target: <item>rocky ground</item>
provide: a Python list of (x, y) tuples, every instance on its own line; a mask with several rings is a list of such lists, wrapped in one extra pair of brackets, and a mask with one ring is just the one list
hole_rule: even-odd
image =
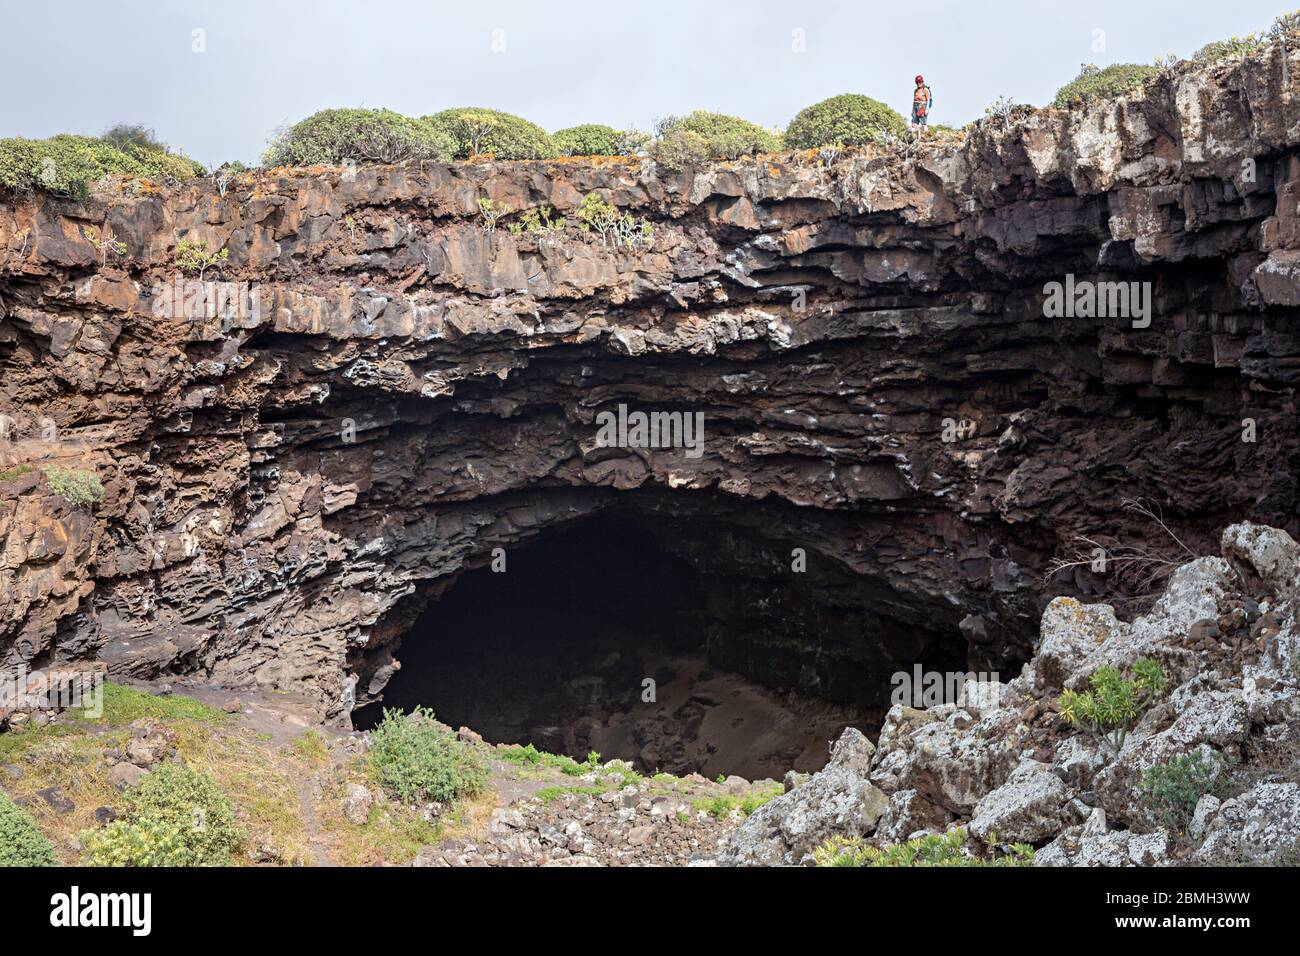
[(781, 783), (732, 777), (711, 781), (701, 776), (641, 775), (619, 759), (580, 768), (542, 754), (536, 762), (520, 761), (521, 747), (488, 745), (467, 728), (456, 732), (462, 742), (481, 751), (490, 769), (488, 790), (481, 795), (448, 806), (432, 803), (409, 805), (388, 798), (366, 769), (369, 735), (312, 727), (310, 705), (294, 697), (180, 681), (110, 686), (103, 716), (92, 718), (73, 711), (8, 714), (9, 728), (0, 732), (0, 790), (31, 813), (65, 864), (80, 862), (83, 832), (116, 819), (123, 792), (164, 761), (183, 761), (210, 774), (230, 796), (249, 835), (242, 865), (412, 865), (421, 866), (550, 865), (680, 865), (713, 859), (720, 838), (738, 826), (745, 814), (783, 790)]
[[(1243, 523), (1224, 530), (1221, 557), (1201, 557), (1181, 565), (1150, 612), (1126, 623), (1109, 608), (1060, 597), (1044, 613), (1038, 651), (1011, 682), (968, 685), (965, 700), (922, 709), (899, 705), (890, 710), (876, 744), (852, 728), (842, 731), (825, 768), (809, 777), (790, 773), (784, 782), (641, 775), (620, 760), (582, 764), (513, 746), (486, 744), (468, 727), (455, 732), (463, 744), (481, 750), (491, 769), (487, 793), (455, 805), (404, 805), (388, 798), (366, 773), (367, 734), (312, 729), (310, 703), (267, 693), (239, 699), (231, 690), (198, 684), (113, 690), (102, 718), (13, 714), (0, 740), (0, 788), (31, 811), (68, 863), (78, 859), (78, 831), (114, 819), (114, 798), (162, 760), (185, 760), (211, 772), (232, 794), (251, 833), (245, 863), (256, 864), (471, 866), (806, 865), (828, 840), (881, 847), (958, 830), (971, 858), (996, 857), (1012, 843), (1034, 847), (1034, 865), (1300, 864), (1300, 625), (1300, 545), (1280, 530)], [(1127, 672), (1142, 658), (1158, 661), (1167, 682), (1137, 714), (1117, 751), (1062, 718), (1062, 690), (1084, 690), (1101, 667)], [(1153, 768), (1167, 768), (1190, 754), (1217, 770), (1206, 780), (1185, 782), (1175, 801), (1156, 799), (1143, 784)]]
[[(1119, 621), (1111, 608), (1060, 597), (1047, 607), (1035, 656), (1015, 680), (973, 688), (967, 701), (920, 710), (898, 705), (891, 710), (876, 746), (855, 731), (845, 731), (828, 766), (803, 785), (759, 809), (722, 842), (718, 860), (731, 865), (807, 863), (817, 847), (829, 838), (858, 838), (878, 846), (962, 827), (973, 853), (987, 852), (988, 844), (1026, 843), (1036, 847), (1035, 865), (1299, 864), (1300, 852), (1300, 627), (1295, 619), (1300, 587), (1300, 546), (1284, 531), (1243, 523), (1224, 530), (1221, 557), (1201, 557), (1180, 566), (1152, 610), (1130, 622)], [(1117, 752), (1063, 721), (1058, 702), (1063, 689), (1085, 690), (1100, 667), (1129, 668), (1142, 657), (1160, 662), (1168, 685), (1138, 717)], [(1189, 754), (1199, 755), (1200, 766), (1222, 768), (1204, 783), (1186, 779), (1174, 803), (1157, 799), (1143, 786), (1152, 768), (1167, 768)]]

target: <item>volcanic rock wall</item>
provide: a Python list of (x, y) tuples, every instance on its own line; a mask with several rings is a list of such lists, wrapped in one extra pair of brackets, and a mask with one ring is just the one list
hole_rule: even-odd
[[(1300, 367), (1294, 308), (1300, 303), (1300, 114), (1295, 105), (1300, 58), (1275, 47), (1265, 57), (1197, 72), (1168, 72), (1139, 99), (982, 121), (960, 145), (772, 156), (673, 173), (647, 160), (586, 160), (274, 170), (160, 191), (132, 180), (104, 184), (87, 204), (45, 195), (4, 199), (0, 219), (0, 666), (99, 657), (116, 673), (204, 672), (224, 681), (310, 689), (333, 720), (382, 693), (402, 630), (463, 571), (553, 528), (612, 508), (631, 512), (720, 586), (700, 619), (714, 655), (768, 683), (851, 699), (863, 682), (949, 646), (977, 666), (1025, 659), (1045, 597), (1063, 590), (1112, 595), (1117, 580), (1082, 568), (1047, 583), (1043, 571), (1082, 534), (1109, 547), (1170, 543), (1124, 500), (1151, 501), (1187, 547), (1206, 550), (1223, 524), (1242, 516), (1297, 532), (1295, 389)], [(595, 415), (618, 407), (704, 413), (705, 450), (597, 448)], [(1044, 283), (1074, 279), (1151, 283), (1153, 311), (1145, 329), (1125, 317), (1044, 318)], [(575, 211), (591, 191), (653, 227), (624, 245), (576, 227)], [(107, 491), (98, 505), (75, 507), (53, 492), (40, 467), (53, 463), (97, 472)], [(173, 263), (182, 238), (227, 251), (197, 296)], [(569, 218), (563, 229), (533, 232), (509, 226), (544, 205)], [(507, 214), (490, 230), (478, 200)], [(794, 548), (809, 554), (804, 576), (790, 570)]]

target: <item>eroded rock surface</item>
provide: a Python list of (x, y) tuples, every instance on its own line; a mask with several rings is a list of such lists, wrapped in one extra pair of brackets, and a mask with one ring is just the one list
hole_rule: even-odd
[[(720, 847), (720, 862), (809, 862), (786, 854), (786, 828), (811, 818), (821, 821), (821, 838), (864, 839), (877, 847), (961, 827), (975, 856), (1013, 841), (1037, 846), (1035, 865), (1134, 866), (1205, 864), (1276, 864), (1295, 861), (1300, 850), (1300, 660), (1295, 643), (1300, 554), (1285, 531), (1243, 523), (1224, 529), (1221, 549), (1244, 565), (1223, 575), (1220, 560), (1199, 558), (1180, 567), (1152, 611), (1129, 624), (1116, 620), (1109, 608), (1058, 599), (1044, 616), (1042, 643), (1055, 658), (1048, 668), (1037, 656), (994, 697), (1000, 704), (972, 710), (952, 703), (924, 710), (896, 706), (890, 713), (868, 766), (829, 767), (747, 819)], [(1160, 653), (1187, 667), (1168, 672), (1170, 685), (1140, 714), (1119, 750), (1059, 716), (1059, 691), (1094, 672), (1093, 658), (1100, 655), (1122, 670), (1145, 654)], [(837, 796), (874, 782), (892, 792), (887, 809), (874, 823), (846, 819)], [(1174, 799), (1145, 786), (1148, 771), (1194, 757), (1210, 774), (1181, 777)], [(1064, 636), (1079, 633), (1079, 622), (1088, 622), (1088, 651), (1062, 667)], [(1196, 624), (1207, 600), (1218, 603), (1217, 634), (1212, 640)], [(1264, 611), (1252, 621), (1243, 611), (1249, 602)], [(1159, 640), (1134, 639), (1134, 635), (1160, 635)]]
[[(895, 664), (948, 652), (974, 666), (1005, 667), (1028, 658), (1048, 595), (1122, 593), (1124, 585), (1081, 566), (1045, 584), (1044, 568), (1085, 534), (1105, 547), (1163, 536), (1123, 501), (1151, 498), (1187, 547), (1203, 553), (1223, 524), (1245, 517), (1297, 532), (1297, 336), (1300, 53), (1279, 48), (1235, 64), (1166, 74), (1142, 97), (979, 124), (964, 143), (904, 157), (881, 151), (766, 157), (675, 174), (646, 161), (433, 164), (247, 174), (221, 193), (208, 181), (166, 191), (117, 182), (84, 205), (46, 195), (0, 203), (0, 606), (0, 666), (99, 657), (118, 675), (194, 672), (230, 684), (306, 690), (333, 722), (383, 695), (405, 628), (463, 572), (560, 525), (616, 507), (638, 513), (718, 586), (701, 628), (718, 663), (768, 684), (846, 701), (884, 692)], [(597, 448), (596, 414), (618, 408), (704, 413), (703, 450)], [(1043, 318), (1044, 283), (1075, 279), (1152, 283), (1151, 324), (1114, 317)], [(953, 776), (881, 766), (886, 793), (924, 792), (942, 812), (966, 814), (1015, 767), (983, 746), (985, 766), (952, 765)], [(654, 226), (651, 238), (617, 248), (573, 224), (578, 204), (592, 190)], [(106, 494), (90, 509), (54, 494), (37, 466), (53, 462), (97, 472)], [(171, 262), (182, 237), (230, 255), (189, 290)], [(571, 220), (563, 233), (511, 232), (517, 213), (546, 204)], [(1088, 648), (1072, 636), (1040, 676), (1060, 681)], [(480, 197), (511, 211), (494, 232), (478, 216)], [(965, 728), (929, 721), (909, 733), (940, 739)], [(792, 549), (808, 550), (808, 572), (789, 587)]]

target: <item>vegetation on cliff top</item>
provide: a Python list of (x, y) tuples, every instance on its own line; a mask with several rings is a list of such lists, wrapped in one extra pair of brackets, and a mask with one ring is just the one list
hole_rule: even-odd
[(422, 118), (423, 122), (451, 140), (453, 159), (464, 159), (477, 155), (490, 154), (497, 159), (545, 159), (560, 155), (556, 143), (541, 127), (513, 114), (486, 108), (468, 107), (448, 109)]
[(447, 133), (428, 124), (385, 109), (325, 109), (276, 134), (263, 156), (263, 163), (268, 166), (291, 165), (336, 165), (367, 162), (392, 163), (408, 160), (445, 161), (451, 159), (456, 145)]
[(855, 146), (879, 142), (887, 135), (901, 135), (907, 131), (907, 124), (901, 115), (882, 102), (860, 94), (844, 94), (829, 98), (804, 109), (797, 114), (786, 129), (785, 144), (794, 149), (814, 148), (827, 145)]
[(607, 156), (620, 155), (624, 148), (624, 134), (608, 126), (597, 124), (585, 124), (559, 130), (551, 136), (560, 155), (569, 156), (583, 156), (598, 155)]
[(666, 167), (675, 169), (706, 162), (713, 159), (734, 160), (743, 156), (777, 151), (782, 148), (782, 135), (741, 118), (702, 110), (698, 110), (684, 117), (671, 117), (659, 123), (659, 137), (650, 148), (651, 155)]
[[(813, 149), (825, 146), (860, 146), (903, 135), (908, 128), (903, 117), (884, 103), (864, 95), (849, 92), (805, 107), (791, 121), (783, 134), (734, 116), (701, 110), (659, 122), (656, 136), (599, 124), (582, 124), (550, 133), (522, 117), (494, 109), (475, 107), (451, 108), (417, 119), (386, 109), (325, 109), (275, 134), (261, 158), (265, 166), (341, 165), (347, 163), (394, 163), (409, 160), (447, 161), (482, 156), (511, 160), (547, 159), (572, 156), (631, 156), (647, 153), (669, 170), (785, 149)], [(44, 140), (0, 139), (0, 187), (30, 195), (38, 190), (85, 200), (93, 183), (111, 173), (127, 174), (172, 185), (206, 174), (203, 166), (159, 142), (151, 130), (139, 125), (117, 124), (99, 137), (62, 134)], [(1177, 58), (1165, 56), (1153, 66), (1134, 63), (1083, 66), (1079, 75), (1056, 91), (1052, 106), (1073, 107), (1135, 93)], [(1207, 63), (1248, 56), (1275, 42), (1294, 43), (1300, 36), (1299, 11), (1278, 16), (1268, 30), (1206, 44), (1192, 55), (1192, 62)]]
[[(66, 134), (62, 134), (43, 140), (16, 138), (0, 139), (0, 186), (24, 194), (29, 194), (42, 190), (83, 200), (88, 197), (91, 186), (106, 175), (125, 174), (170, 183), (182, 182), (204, 174), (204, 167), (189, 158), (169, 151), (148, 137), (122, 135), (114, 140)], [(116, 127), (108, 132), (130, 130), (140, 131), (141, 127)]]
[(1091, 64), (1085, 64), (1076, 78), (1059, 89), (1053, 101), (1053, 106), (1060, 107), (1089, 103), (1096, 100), (1116, 98), (1142, 89), (1146, 81), (1160, 72), (1158, 67), (1129, 63), (1120, 63), (1101, 68)]

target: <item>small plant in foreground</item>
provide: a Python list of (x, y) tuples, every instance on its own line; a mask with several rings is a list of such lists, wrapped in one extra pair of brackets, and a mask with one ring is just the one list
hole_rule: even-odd
[(1027, 844), (1018, 843), (1009, 845), (1004, 852), (990, 846), (987, 857), (966, 852), (967, 830), (959, 828), (943, 834), (933, 834), (903, 843), (875, 847), (865, 843), (859, 838), (832, 838), (814, 851), (814, 859), (818, 867), (1011, 867), (1032, 866), (1035, 851)]
[(37, 828), (29, 814), (15, 804), (4, 794), (0, 792), (0, 867), (47, 867), (55, 865), (55, 856), (50, 842)]
[(1058, 700), (1060, 716), (1068, 723), (1084, 729), (1114, 754), (1118, 754), (1136, 718), (1165, 690), (1166, 678), (1158, 662), (1146, 657), (1135, 660), (1130, 669), (1130, 676), (1126, 677), (1115, 667), (1102, 666), (1090, 677), (1090, 690), (1083, 692), (1065, 690)]
[(436, 726), (432, 710), (417, 708), (407, 716), (396, 710), (385, 710), (383, 719), (371, 734), (370, 758), (372, 769), (382, 786), (394, 796), (405, 801), (428, 801), (447, 802), (482, 792), (487, 782), (487, 771), (483, 760), (472, 747), (456, 739), (455, 735)]
[(225, 866), (247, 836), (237, 821), (233, 803), (207, 774), (175, 763), (164, 763), (144, 777), (139, 785), (127, 792), (125, 815), (102, 829), (83, 832), (82, 839), (86, 848), (85, 863), (94, 866)]
[(1173, 757), (1164, 763), (1147, 768), (1142, 774), (1141, 789), (1144, 799), (1155, 811), (1160, 821), (1171, 829), (1184, 830), (1191, 821), (1197, 804), (1204, 795), (1222, 793), (1228, 781), (1225, 757), (1212, 750), (1208, 756), (1199, 750)]
[(42, 469), (51, 490), (62, 497), (74, 506), (84, 508), (103, 499), (104, 489), (94, 471), (65, 468), (54, 464)]

